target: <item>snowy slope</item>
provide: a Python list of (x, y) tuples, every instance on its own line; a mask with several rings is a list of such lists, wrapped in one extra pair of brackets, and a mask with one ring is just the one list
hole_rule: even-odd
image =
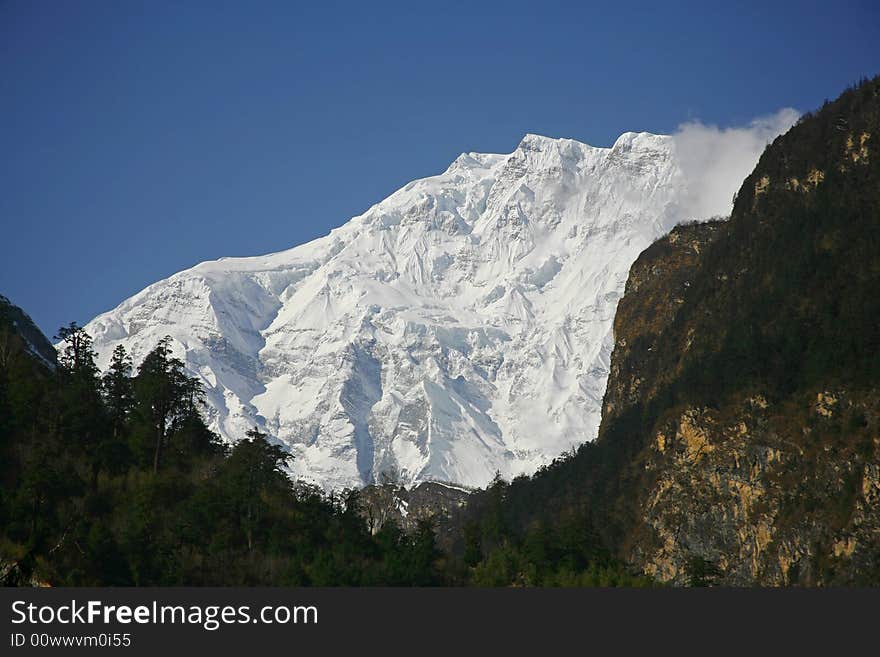
[(527, 135), (511, 155), (464, 153), (441, 175), (414, 181), (321, 239), (272, 255), (206, 262), (156, 283), (88, 324), (104, 368), (115, 345), (124, 344), (137, 362), (166, 334), (172, 336), (175, 353), (207, 387), (211, 425), (232, 442), (255, 424), (289, 447), (294, 455), (293, 474), (328, 488), (364, 485), (391, 471), (405, 484), (434, 479), (475, 486), (485, 485), (498, 470), (504, 477), (527, 473), (596, 434), (612, 342), (612, 319), (631, 264), (647, 245), (682, 219), (678, 203), (686, 191), (670, 137), (627, 132), (610, 148), (595, 148), (572, 140)]

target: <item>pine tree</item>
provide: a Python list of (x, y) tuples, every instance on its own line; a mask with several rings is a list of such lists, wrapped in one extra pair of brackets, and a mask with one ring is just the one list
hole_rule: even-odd
[(123, 345), (118, 345), (113, 352), (108, 370), (102, 377), (102, 388), (112, 425), (113, 437), (117, 438), (121, 436), (126, 421), (134, 405), (133, 386), (131, 378), (132, 362)]
[(267, 509), (267, 498), (274, 493), (285, 492), (291, 495), (291, 485), (283, 467), (292, 457), (279, 446), (271, 444), (266, 440), (267, 435), (255, 428), (247, 432), (247, 438), (238, 442), (234, 447), (229, 457), (223, 465), (223, 476), (229, 494), (239, 519), (240, 526), (244, 533), (248, 551), (252, 552), (254, 548), (255, 532), (262, 524), (263, 516)]
[(97, 376), (98, 369), (95, 363), (96, 354), (93, 348), (93, 342), (91, 336), (74, 321), (67, 326), (59, 328), (55, 339), (65, 342), (65, 346), (59, 358), (59, 364), (62, 369), (70, 373), (83, 374), (89, 376)]
[(59, 381), (57, 406), (59, 434), (62, 443), (70, 448), (82, 448), (91, 466), (91, 490), (97, 489), (97, 482), (102, 463), (98, 455), (105, 431), (107, 419), (100, 391), (99, 371), (95, 362), (96, 354), (93, 348), (91, 336), (74, 321), (67, 326), (60, 328), (56, 338), (64, 342), (64, 348), (59, 359), (58, 377)]
[(132, 367), (130, 359), (123, 346), (119, 345), (114, 350), (109, 368), (101, 380), (101, 389), (110, 428), (110, 432), (104, 432), (97, 449), (96, 459), (100, 468), (116, 473), (123, 471), (129, 462), (131, 454), (126, 438), (128, 420), (134, 405), (133, 386), (131, 376)]
[(158, 473), (162, 461), (163, 451), (167, 442), (172, 423), (181, 406), (181, 383), (184, 378), (182, 362), (172, 356), (170, 336), (166, 336), (158, 343), (157, 347), (146, 356), (140, 366), (134, 385), (140, 418), (148, 424), (153, 434), (153, 454), (152, 465), (154, 474)]

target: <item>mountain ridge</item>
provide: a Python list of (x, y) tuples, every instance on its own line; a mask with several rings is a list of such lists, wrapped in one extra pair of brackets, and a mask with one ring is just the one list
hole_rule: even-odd
[(50, 369), (55, 369), (57, 355), (54, 347), (25, 311), (11, 302), (8, 298), (0, 294), (0, 322), (7, 323), (9, 327), (22, 341), (28, 352), (42, 364)]
[(476, 487), (488, 483), (497, 471), (507, 477), (529, 472), (596, 434), (611, 342), (611, 321), (630, 264), (644, 247), (684, 217), (677, 201), (685, 191), (671, 136), (624, 132), (610, 148), (592, 147), (577, 141), (526, 134), (511, 154), (462, 153), (442, 174), (413, 181), (322, 238), (273, 254), (206, 261), (153, 284), (85, 326), (94, 337), (99, 366), (105, 367), (113, 348), (123, 343), (137, 362), (164, 334), (172, 335), (172, 350), (206, 386), (211, 426), (231, 442), (255, 425), (289, 448), (295, 456), (293, 475), (332, 488), (365, 485), (391, 473), (406, 485), (438, 478)]

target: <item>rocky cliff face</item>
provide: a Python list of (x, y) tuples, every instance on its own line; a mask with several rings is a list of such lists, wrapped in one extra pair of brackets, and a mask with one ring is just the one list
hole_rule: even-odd
[(702, 255), (724, 227), (724, 222), (712, 221), (678, 226), (645, 250), (631, 268), (623, 297), (619, 304), (614, 323), (615, 342), (608, 384), (602, 410), (604, 423), (608, 425), (633, 406), (655, 397), (661, 385), (673, 372), (657, 372), (654, 351), (662, 346), (659, 342), (661, 334), (672, 324), (698, 270)]
[(623, 500), (613, 508), (626, 517), (618, 554), (661, 582), (680, 584), (713, 582), (729, 585), (844, 585), (880, 582), (880, 330), (876, 289), (880, 280), (880, 173), (875, 135), (880, 127), (880, 79), (861, 84), (806, 119), (770, 146), (740, 192), (730, 221), (679, 227), (647, 249), (633, 265), (614, 324), (614, 345), (597, 446), (628, 445), (632, 456), (620, 475)]
[(469, 490), (458, 486), (437, 482), (424, 482), (410, 489), (396, 484), (384, 483), (367, 486), (360, 491), (359, 496), (360, 512), (372, 534), (379, 532), (386, 523), (391, 522), (405, 531), (409, 532), (415, 530), (421, 521), (428, 521), (436, 528), (452, 515), (460, 511), (467, 505)]
[[(640, 498), (638, 519), (625, 547), (625, 557), (657, 580), (684, 585), (701, 578), (731, 585), (827, 584), (877, 580), (880, 551), (880, 442), (877, 432), (880, 396), (875, 390), (828, 389), (817, 389), (773, 402), (764, 394), (741, 391), (717, 406), (680, 404), (666, 412), (656, 424), (638, 460), (646, 487)], [(726, 226), (716, 223), (679, 227), (650, 247), (633, 266), (615, 323), (615, 347), (604, 407), (606, 431), (614, 432), (615, 423), (634, 407), (641, 412), (665, 389), (663, 382), (681, 375), (681, 369), (658, 372), (654, 351), (665, 349), (664, 334), (674, 320), (694, 277), (700, 275), (701, 257)], [(694, 340), (693, 333), (685, 342), (685, 350)]]
[(876, 422), (878, 408), (876, 396), (851, 398), (844, 393), (823, 393), (812, 406), (807, 399), (790, 400), (783, 408), (775, 408), (759, 395), (719, 410), (689, 407), (662, 425), (645, 456), (645, 467), (656, 476), (642, 507), (642, 525), (629, 553), (631, 559), (656, 579), (684, 585), (700, 575), (699, 570), (721, 583), (735, 585), (843, 584), (876, 582), (880, 541), (880, 442), (838, 420), (869, 409)]

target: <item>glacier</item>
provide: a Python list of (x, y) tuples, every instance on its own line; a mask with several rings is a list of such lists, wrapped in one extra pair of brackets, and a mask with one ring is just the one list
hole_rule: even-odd
[(232, 443), (256, 426), (292, 452), (291, 475), (330, 490), (364, 485), (389, 478), (407, 486), (429, 480), (482, 487), (498, 473), (506, 479), (531, 472), (596, 435), (613, 343), (612, 320), (632, 262), (650, 243), (687, 217), (683, 201), (688, 191), (671, 136), (625, 132), (610, 148), (528, 134), (511, 154), (462, 153), (442, 174), (413, 181), (324, 237), (275, 254), (207, 261), (152, 285), (87, 324), (103, 369), (116, 345), (125, 345), (136, 365), (166, 334), (190, 373), (205, 385), (209, 426)]

